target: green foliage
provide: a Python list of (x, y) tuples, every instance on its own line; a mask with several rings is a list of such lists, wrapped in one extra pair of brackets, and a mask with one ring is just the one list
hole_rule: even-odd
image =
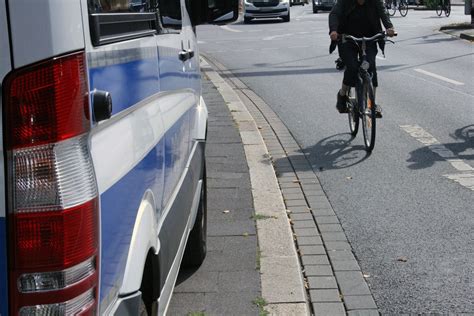
[(436, 9), (436, 6), (439, 4), (439, 0), (423, 0), (423, 2), (427, 8), (432, 9)]

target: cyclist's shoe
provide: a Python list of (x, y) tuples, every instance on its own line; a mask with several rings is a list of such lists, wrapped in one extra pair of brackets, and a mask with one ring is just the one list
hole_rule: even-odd
[(382, 109), (380, 105), (376, 104), (375, 110), (376, 116), (376, 118), (381, 118), (383, 117), (382, 113)]
[(348, 113), (347, 104), (348, 100), (348, 96), (341, 96), (339, 92), (337, 94), (337, 102), (336, 107), (340, 114), (341, 113)]
[(343, 70), (345, 67), (345, 65), (342, 59), (340, 57), (336, 60), (335, 61), (336, 65), (336, 69), (339, 70)]

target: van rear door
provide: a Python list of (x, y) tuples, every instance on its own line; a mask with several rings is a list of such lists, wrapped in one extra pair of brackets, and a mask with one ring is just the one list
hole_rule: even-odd
[[(0, 139), (0, 149), (1, 153), (0, 164), (0, 315), (7, 315), (8, 306), (7, 293), (7, 267), (6, 244), (6, 225), (5, 218), (6, 214), (5, 193), (5, 171), (4, 163), (5, 159), (4, 155), (3, 136)], [(7, 21), (6, 5), (5, 1), (0, 1), (0, 106), (2, 109), (0, 112), (0, 131), (3, 131), (2, 121), (1, 116), (3, 112), (2, 100), (2, 84), (6, 74), (11, 70), (11, 59), (9, 41), (9, 35)]]

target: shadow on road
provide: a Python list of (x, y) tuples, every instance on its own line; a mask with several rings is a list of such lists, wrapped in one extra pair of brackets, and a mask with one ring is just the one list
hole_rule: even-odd
[[(438, 148), (443, 146), (453, 153), (454, 153), (453, 159), (461, 159), (468, 162), (474, 162), (474, 124), (457, 129), (453, 134), (449, 135), (454, 138), (457, 142), (434, 145)], [(411, 164), (407, 168), (414, 170), (422, 169), (431, 167), (437, 162), (447, 161), (446, 159), (435, 153), (430, 148), (430, 146), (425, 146), (415, 150), (410, 153), (410, 158), (406, 160)]]
[[(341, 133), (324, 138), (316, 144), (302, 149), (301, 152), (306, 154), (310, 154), (308, 157), (314, 171), (320, 171), (342, 169), (356, 165), (367, 159), (371, 155), (365, 151), (364, 145), (353, 145), (352, 142), (354, 138), (348, 133)], [(300, 168), (305, 168), (297, 165), (295, 171), (307, 171)], [(278, 166), (278, 161), (283, 159), (277, 159), (274, 164)], [(293, 156), (289, 155), (288, 158), (291, 160)]]
[[(337, 73), (341, 72), (334, 67), (330, 68), (316, 68), (298, 69), (276, 70), (275, 71), (269, 70), (265, 71), (245, 72), (235, 72), (230, 76), (243, 77), (253, 77), (270, 76), (293, 75), (303, 75), (316, 74)], [(406, 65), (404, 64), (400, 64), (396, 65), (386, 65), (378, 66), (377, 69), (379, 71), (392, 69), (393, 68), (398, 68)], [(224, 74), (223, 77), (230, 77)], [(293, 68), (291, 66), (284, 68)]]

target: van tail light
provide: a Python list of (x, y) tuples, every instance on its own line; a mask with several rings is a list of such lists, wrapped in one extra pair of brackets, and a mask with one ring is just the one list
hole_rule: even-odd
[(99, 223), (97, 185), (88, 144), (88, 137), (90, 130), (90, 112), (84, 53), (83, 51), (59, 57), (14, 71), (6, 79), (3, 86), (4, 124), (4, 140), (7, 153), (7, 170), (9, 249), (9, 286), (10, 314), (17, 315), (92, 315), (98, 312)]

